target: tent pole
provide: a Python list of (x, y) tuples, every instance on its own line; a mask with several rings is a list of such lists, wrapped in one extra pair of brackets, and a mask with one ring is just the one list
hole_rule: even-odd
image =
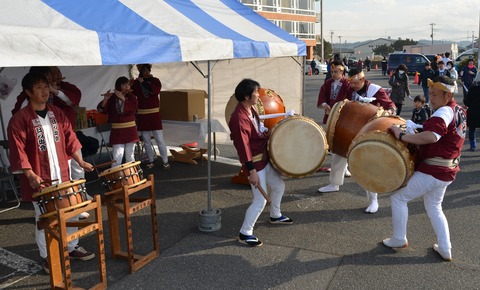
[(199, 212), (199, 219), (198, 230), (205, 232), (212, 232), (221, 229), (221, 209), (213, 209), (211, 203), (211, 138), (211, 109), (212, 91), (211, 62), (209, 59), (208, 64), (208, 70), (207, 74), (208, 80), (208, 85), (207, 122), (208, 128), (207, 132), (208, 138), (208, 147), (207, 151), (208, 156), (207, 163), (208, 176), (207, 180), (208, 184), (208, 190), (207, 194), (208, 198), (208, 208)]
[(208, 155), (207, 162), (207, 168), (208, 187), (207, 185), (208, 191), (208, 208), (207, 206), (208, 211), (211, 211), (212, 207), (211, 206), (211, 109), (212, 91), (211, 86), (212, 88), (211, 67), (211, 62), (212, 61), (208, 60), (208, 67), (207, 71), (208, 77), (208, 89), (207, 121), (208, 143), (207, 157)]

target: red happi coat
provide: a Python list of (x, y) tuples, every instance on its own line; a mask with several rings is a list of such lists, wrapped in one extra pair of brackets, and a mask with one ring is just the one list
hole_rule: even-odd
[[(72, 125), (73, 129), (75, 129), (77, 116), (76, 112), (74, 108), (79, 105), (81, 98), (81, 91), (74, 85), (70, 83), (61, 81), (58, 86), (58, 89), (64, 93), (68, 97), (72, 103), (71, 106), (67, 104), (57, 96), (50, 94), (49, 103), (50, 103), (60, 108), (68, 118)], [(27, 99), (27, 95), (23, 92), (17, 96), (17, 100), (15, 104), (14, 109), (11, 111), (13, 115), (21, 109), (23, 102)]]
[[(245, 167), (245, 162), (252, 161), (253, 156), (260, 154), (264, 154), (262, 160), (254, 163), (255, 169), (259, 171), (265, 168), (269, 161), (269, 157), (267, 147), (268, 138), (266, 133), (259, 133), (252, 122), (249, 117), (249, 111), (240, 103), (238, 103), (233, 113), (229, 122), (229, 127), (231, 132), (230, 136), (237, 151), (239, 158), (239, 160), (243, 166), (245, 172), (248, 174), (248, 171)], [(256, 111), (252, 108), (251, 110), (257, 121), (260, 119)]]
[[(114, 94), (110, 98), (103, 109), (99, 107), (102, 102), (101, 101), (97, 107), (99, 112), (109, 115), (109, 123), (123, 123), (133, 121), (135, 121), (135, 115), (138, 105), (137, 101), (137, 97), (131, 93), (128, 93), (125, 97), (124, 111), (121, 114), (117, 109), (117, 103), (119, 100)], [(125, 128), (112, 128), (111, 130), (109, 143), (113, 145), (116, 144), (124, 144), (134, 142), (138, 142), (139, 140), (137, 128), (136, 126)]]
[[(340, 81), (340, 87), (336, 95), (333, 91), (334, 84), (335, 80), (332, 78), (325, 81), (320, 90), (317, 103), (317, 107), (321, 108), (319, 107), (324, 103), (328, 104), (331, 108), (336, 103), (345, 99), (349, 99), (350, 95), (349, 94), (350, 85), (348, 81), (343, 77)], [(323, 120), (323, 124), (327, 124), (326, 123), (328, 119), (328, 114), (325, 114)]]
[[(55, 146), (61, 171), (62, 182), (70, 180), (68, 161), (71, 155), (81, 149), (81, 145), (77, 138), (67, 117), (60, 108), (51, 105), (47, 105), (48, 111), (47, 116), (52, 124), (54, 135), (56, 140), (55, 144), (46, 144), (45, 141), (42, 128), (37, 114), (29, 104), (28, 106), (18, 111), (10, 120), (7, 128), (10, 154), (11, 171), (13, 172), (25, 169), (31, 169), (44, 180), (51, 180), (51, 174), (49, 164), (49, 157), (47, 151), (46, 146)], [(20, 174), (20, 182), (22, 199), (32, 201), (32, 194), (37, 191), (30, 187), (28, 180), (24, 174)]]
[[(154, 77), (150, 77), (148, 81), (144, 81), (143, 85), (137, 80), (134, 81), (132, 85), (133, 94), (137, 97), (139, 110), (144, 109), (151, 109), (160, 107), (159, 95), (162, 85), (159, 79)], [(163, 130), (162, 117), (159, 109), (158, 112), (146, 114), (137, 114), (137, 131), (144, 131)]]

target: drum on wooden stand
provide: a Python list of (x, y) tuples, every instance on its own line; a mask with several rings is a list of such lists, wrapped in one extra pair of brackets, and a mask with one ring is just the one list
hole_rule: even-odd
[(335, 103), (331, 110), (327, 120), (326, 129), (327, 141), (332, 152), (338, 155), (346, 158), (350, 144), (357, 134), (368, 121), (388, 113), (381, 108), (369, 103), (364, 103), (355, 101), (343, 100), (343, 101)]
[(285, 176), (299, 178), (307, 176), (317, 171), (321, 166), (327, 155), (328, 147), (324, 130), (312, 119), (302, 116), (291, 116), (284, 119), (275, 125), (271, 131), (268, 145), (268, 149), (271, 163), (275, 169)]
[(363, 188), (373, 192), (382, 193), (391, 192), (405, 186), (414, 172), (417, 155), (417, 151), (415, 146), (410, 144), (407, 146), (404, 142), (397, 140), (393, 134), (387, 130), (391, 125), (397, 125), (406, 126), (406, 120), (396, 116), (385, 116), (373, 120), (367, 123), (353, 140), (351, 144), (348, 156), (349, 169), (353, 177)]
[(40, 218), (46, 218), (56, 214), (59, 209), (71, 208), (74, 209), (85, 205), (91, 202), (91, 201), (87, 199), (87, 192), (85, 186), (85, 179), (78, 180), (72, 180), (48, 187), (44, 188), (32, 196), (38, 204), (41, 213)]
[(143, 171), (140, 166), (141, 162), (139, 161), (134, 161), (127, 163), (116, 166), (106, 170), (99, 174), (99, 177), (103, 179), (102, 184), (106, 189), (108, 191), (112, 191), (120, 189), (127, 185), (133, 187), (141, 184), (146, 182), (146, 179), (143, 178)]

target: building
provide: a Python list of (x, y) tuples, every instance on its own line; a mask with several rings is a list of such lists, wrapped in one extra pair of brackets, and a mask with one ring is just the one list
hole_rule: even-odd
[(307, 59), (312, 59), (314, 54), (314, 48), (316, 45), (316, 38), (315, 23), (318, 22), (318, 16), (315, 10), (315, 0), (238, 0), (275, 24), (299, 39), (304, 41), (307, 46)]
[(458, 55), (458, 45), (455, 43), (448, 43), (444, 44), (424, 45), (411, 45), (405, 46), (403, 47), (406, 52), (411, 53), (419, 53), (427, 55), (428, 54), (442, 54), (446, 52), (450, 52), (450, 59), (456, 59)]
[(388, 45), (393, 45), (395, 41), (390, 39), (384, 38), (378, 38), (378, 39), (366, 41), (354, 47), (353, 48), (353, 53), (352, 58), (366, 60), (364, 59), (368, 56), (371, 60), (372, 59), (374, 58), (374, 54), (373, 49), (377, 47), (378, 46), (385, 45), (390, 46)]

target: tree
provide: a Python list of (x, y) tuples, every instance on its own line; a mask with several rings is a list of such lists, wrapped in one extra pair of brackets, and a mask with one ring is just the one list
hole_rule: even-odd
[(419, 42), (412, 40), (414, 39), (408, 39), (402, 40), (400, 37), (398, 40), (394, 42), (393, 47), (395, 51), (403, 51), (404, 48), (403, 47), (407, 45), (415, 45)]
[(392, 45), (382, 44), (384, 45), (378, 45), (374, 48), (372, 49), (375, 55), (380, 55), (384, 57), (387, 57), (390, 53), (394, 52), (394, 49)]
[[(327, 58), (328, 60), (329, 56), (333, 55), (333, 52), (331, 43), (325, 40), (324, 41), (324, 55), (326, 60)], [(317, 55), (321, 57), (321, 53), (322, 49), (320, 38), (318, 37), (317, 41), (317, 45), (314, 48), (314, 55)], [(324, 60), (323, 60), (321, 61), (326, 61)]]

